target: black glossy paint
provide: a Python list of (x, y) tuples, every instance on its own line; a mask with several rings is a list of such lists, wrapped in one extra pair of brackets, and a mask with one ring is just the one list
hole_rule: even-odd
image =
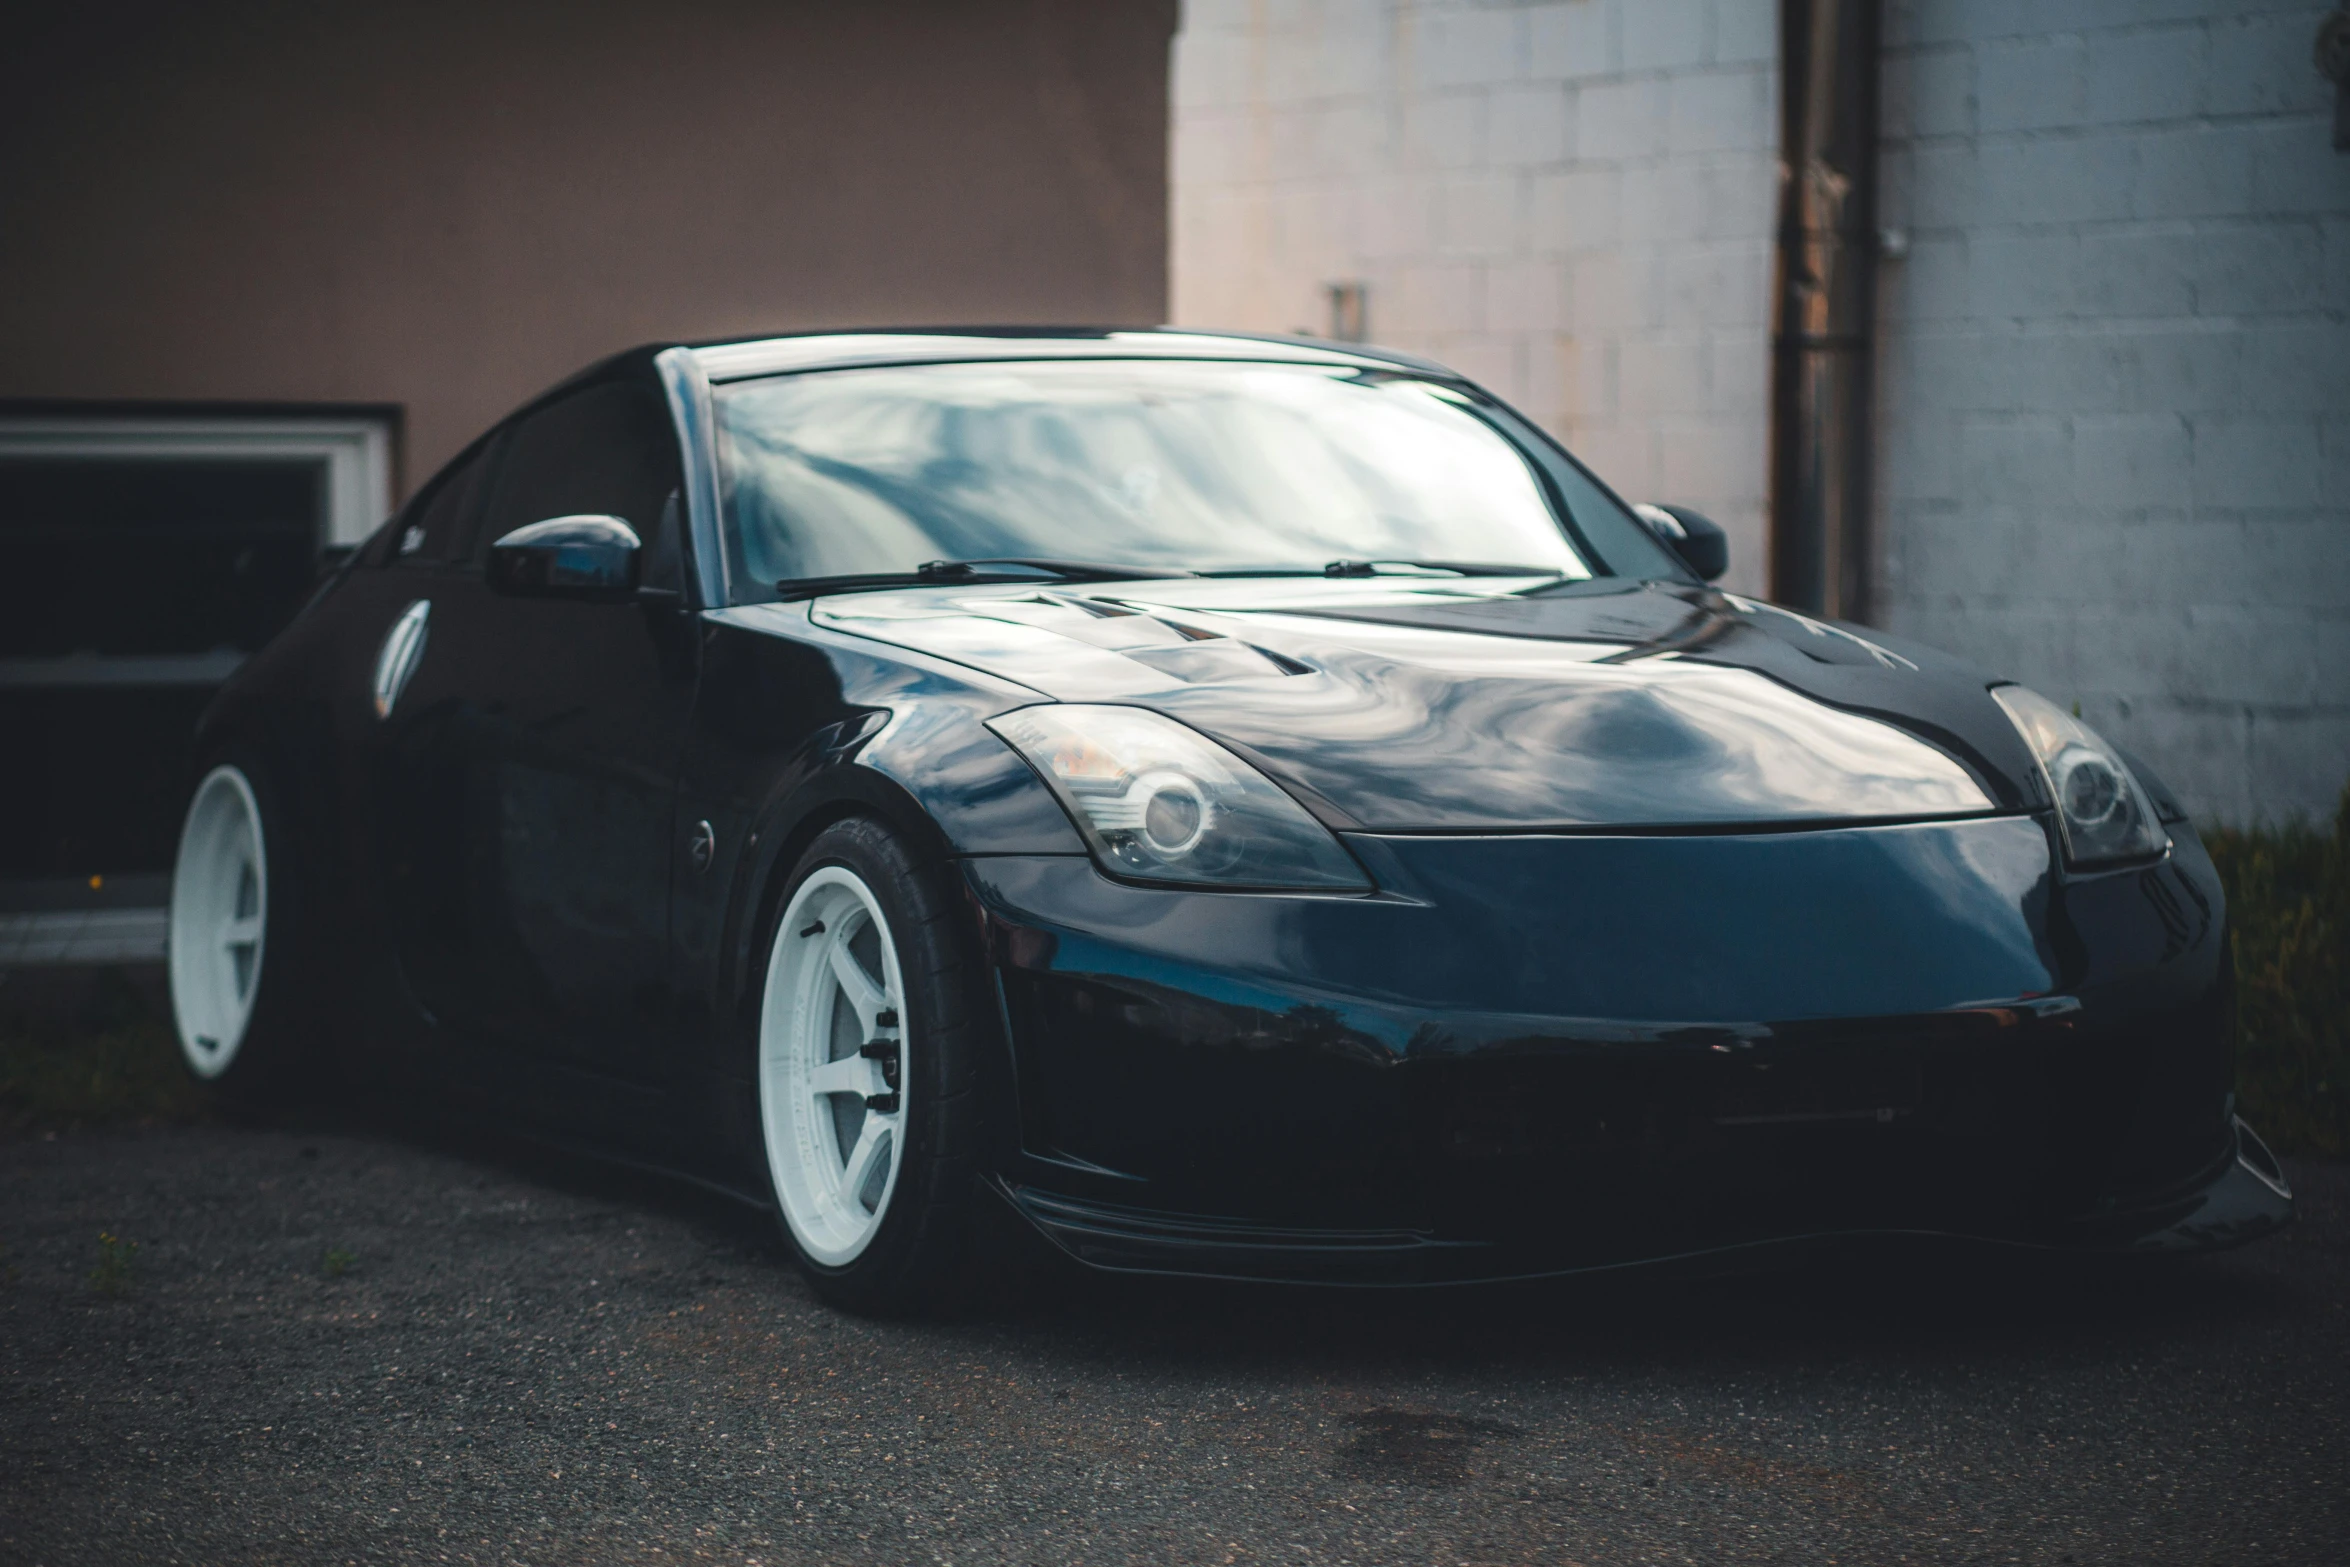
[[(1887, 1227), (2100, 1248), (2223, 1245), (2272, 1228), (2289, 1210), (2230, 1116), (2224, 906), (2208, 859), (2173, 805), (2173, 849), (2152, 864), (2078, 876), (2056, 858), (2033, 762), (1975, 671), (1870, 632), (1813, 622), (1685, 580), (1271, 579), (917, 589), (730, 608), (714, 542), (703, 358), (679, 349), (625, 356), (541, 400), (479, 449), (478, 482), (431, 486), (216, 703), (205, 730), (270, 758), (349, 987), (348, 1074), (480, 1099), (549, 1133), (758, 1192), (751, 1040), (767, 920), (802, 846), (839, 814), (874, 814), (961, 872), (969, 933), (994, 963), (1005, 1030), (992, 1073), (995, 1184), (1049, 1236), (1096, 1265), (1282, 1277), (1410, 1282), (1548, 1272)], [(1050, 792), (983, 720), (1049, 699), (1140, 704), (1189, 723), (1252, 760), (1343, 836), (1377, 890), (1346, 896), (1173, 892), (1103, 875)], [(609, 604), (493, 592), (480, 564), (490, 541), (547, 515), (610, 514), (644, 539), (642, 588)], [(516, 497), (515, 443), (563, 407), (658, 423), (637, 464), (538, 459), (542, 500)], [(385, 631), (418, 598), (432, 603), (425, 655), (388, 718), (368, 697)], [(713, 365), (824, 362), (819, 339), (714, 351)], [(988, 352), (1108, 352), (1099, 336), (989, 340)], [(1220, 338), (1223, 355), (1332, 352)], [(974, 352), (960, 339), (918, 339), (906, 358)]]

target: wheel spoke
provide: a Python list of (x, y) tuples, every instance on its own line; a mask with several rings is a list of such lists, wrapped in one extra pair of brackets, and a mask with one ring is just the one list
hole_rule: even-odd
[(816, 1066), (807, 1074), (810, 1092), (819, 1097), (837, 1094), (854, 1094), (862, 1096), (881, 1093), (886, 1087), (878, 1063), (860, 1056), (853, 1055)]
[(850, 1004), (857, 1013), (866, 1039), (873, 1038), (877, 1016), (889, 1004), (886, 994), (858, 961), (841, 935), (830, 937), (827, 956), (833, 973)]
[(876, 1162), (888, 1160), (894, 1145), (898, 1117), (867, 1113), (855, 1146), (845, 1163), (840, 1190), (846, 1201), (862, 1205), (861, 1195), (873, 1176)]
[(220, 944), (227, 949), (247, 948), (257, 945), (261, 938), (262, 922), (258, 915), (232, 919), (223, 922), (220, 933)]

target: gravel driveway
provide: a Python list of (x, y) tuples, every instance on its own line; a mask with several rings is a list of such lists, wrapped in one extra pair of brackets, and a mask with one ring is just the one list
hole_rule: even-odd
[[(949, 1323), (866, 1323), (822, 1308), (785, 1265), (762, 1217), (680, 1188), (516, 1149), (366, 1133), (216, 1127), (0, 1144), (0, 1560), (9, 1563), (259, 1562), (1514, 1563), (1720, 1562), (2344, 1563), (2350, 1546), (2350, 1167), (2297, 1164), (2302, 1222), (2245, 1253), (2152, 1271), (1984, 1267), (1877, 1254), (1773, 1278), (1393, 1296), (1077, 1281)], [(121, 1294), (93, 1283), (101, 1231), (138, 1243)]]

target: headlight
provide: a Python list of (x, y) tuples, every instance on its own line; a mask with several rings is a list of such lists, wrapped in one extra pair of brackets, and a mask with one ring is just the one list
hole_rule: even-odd
[(1994, 687), (1991, 692), (2033, 750), (2057, 807), (2067, 858), (2076, 865), (2090, 865), (2153, 855), (2169, 846), (2146, 793), (2117, 753), (2089, 727), (2044, 697), (2022, 686)]
[(989, 726), (1027, 759), (1055, 792), (1105, 870), (1139, 879), (1242, 887), (1363, 891), (1371, 885), (1347, 851), (1291, 797), (1244, 761), (1184, 725), (1150, 711), (1130, 707), (1048, 704), (990, 719)]

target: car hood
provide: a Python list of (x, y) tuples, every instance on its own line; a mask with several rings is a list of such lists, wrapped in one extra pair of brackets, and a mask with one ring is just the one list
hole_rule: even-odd
[(1288, 786), (1334, 826), (1379, 831), (1730, 827), (1927, 819), (2032, 807), (2031, 761), (1980, 674), (1930, 652), (1691, 584), (1599, 578), (1180, 579), (1072, 587), (937, 588), (828, 597), (811, 607), (816, 624), (959, 662), (1063, 701), (1151, 707), (1215, 737)]

